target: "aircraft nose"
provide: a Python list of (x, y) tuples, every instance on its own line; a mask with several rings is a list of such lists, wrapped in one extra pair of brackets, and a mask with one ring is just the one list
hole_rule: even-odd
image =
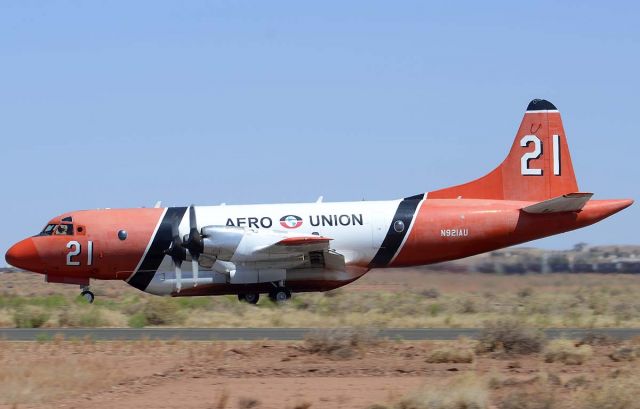
[(12, 246), (7, 252), (5, 256), (6, 262), (12, 266), (27, 270), (34, 271), (39, 264), (39, 255), (31, 237), (21, 241)]

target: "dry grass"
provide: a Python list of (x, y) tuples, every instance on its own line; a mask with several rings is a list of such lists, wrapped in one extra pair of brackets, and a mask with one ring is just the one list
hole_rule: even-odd
[(44, 308), (36, 306), (21, 306), (16, 309), (13, 314), (13, 319), (14, 323), (17, 328), (38, 328), (43, 326), (49, 319), (50, 315)]
[(569, 365), (581, 365), (587, 361), (593, 354), (591, 346), (585, 345), (576, 346), (573, 341), (560, 339), (551, 341), (546, 347), (544, 355), (545, 362), (549, 363), (560, 362)]
[(220, 392), (216, 398), (214, 403), (211, 409), (225, 409), (229, 400), (229, 392), (225, 389), (221, 393)]
[(242, 304), (233, 296), (164, 299), (142, 293), (122, 282), (95, 281), (96, 303), (90, 307), (78, 298), (78, 287), (43, 283), (40, 275), (24, 273), (0, 274), (0, 326), (15, 326), (15, 313), (23, 308), (45, 311), (49, 316), (41, 326), (119, 326), (264, 327), (331, 327), (350, 326), (397, 327), (480, 327), (487, 321), (496, 321), (508, 315), (530, 327), (640, 327), (640, 299), (636, 295), (640, 290), (638, 277), (627, 275), (569, 274), (504, 276), (489, 274), (428, 272), (418, 269), (401, 269), (390, 271), (372, 271), (359, 280), (339, 290), (326, 293), (295, 294), (289, 305), (275, 307), (264, 297), (257, 306)]
[(5, 361), (0, 368), (0, 403), (10, 404), (40, 402), (47, 401), (71, 394), (78, 394), (90, 390), (105, 388), (113, 384), (114, 380), (122, 377), (117, 368), (104, 364), (102, 360), (87, 358), (79, 356), (71, 357), (53, 357), (43, 360), (24, 362), (17, 362)]
[(498, 405), (498, 409), (555, 409), (560, 407), (559, 403), (554, 390), (550, 387), (545, 385), (537, 385), (529, 390), (525, 389), (521, 389), (510, 392), (502, 399)]
[(638, 399), (638, 391), (640, 391), (640, 379), (636, 373), (635, 375), (629, 377), (606, 380), (605, 382), (583, 393), (578, 400), (577, 409), (640, 409), (640, 399)]
[(422, 389), (408, 395), (398, 401), (390, 407), (394, 409), (483, 409), (488, 408), (489, 397), (488, 388), (485, 381), (475, 376), (469, 375), (461, 376), (449, 381), (446, 385), (426, 385)]
[[(21, 404), (51, 402), (63, 397), (77, 396), (87, 393), (97, 393), (124, 381), (144, 375), (138, 367), (141, 362), (154, 362), (152, 366), (163, 367), (167, 356), (186, 362), (192, 362), (203, 356), (218, 360), (225, 351), (225, 342), (198, 342), (184, 343), (180, 341), (120, 341), (96, 342), (89, 337), (82, 339), (66, 339), (61, 335), (56, 336), (36, 342), (20, 342), (0, 341), (0, 406), (4, 404)], [(213, 408), (225, 407), (226, 403), (224, 396), (219, 396)]]

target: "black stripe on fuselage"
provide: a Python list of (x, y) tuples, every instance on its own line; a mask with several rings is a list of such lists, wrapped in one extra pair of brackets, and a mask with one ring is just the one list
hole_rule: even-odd
[(186, 207), (169, 207), (166, 212), (155, 235), (152, 239), (152, 243), (141, 264), (136, 273), (129, 279), (128, 283), (134, 287), (144, 291), (152, 280), (161, 263), (165, 256), (165, 252), (170, 246), (172, 239), (172, 227), (174, 224), (179, 225), (187, 209)]
[[(393, 258), (404, 240), (415, 215), (419, 203), (424, 198), (424, 194), (404, 198), (400, 203), (392, 220), (387, 233), (380, 248), (372, 260), (369, 264), (370, 268), (386, 267)], [(400, 220), (404, 225), (404, 229), (399, 232), (394, 228), (394, 224)]]

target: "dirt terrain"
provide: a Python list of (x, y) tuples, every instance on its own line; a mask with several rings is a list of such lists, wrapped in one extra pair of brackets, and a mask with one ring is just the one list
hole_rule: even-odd
[(465, 393), (488, 394), (489, 407), (496, 407), (504, 397), (515, 391), (538, 390), (542, 387), (566, 400), (576, 399), (613, 377), (636, 373), (640, 367), (635, 359), (617, 362), (608, 357), (619, 345), (593, 346), (587, 359), (582, 364), (548, 363), (542, 354), (507, 356), (473, 353), (471, 363), (432, 363), (434, 350), (450, 347), (472, 350), (473, 341), (435, 342), (374, 341), (345, 351), (325, 354), (312, 352), (307, 342), (186, 342), (178, 341), (100, 342), (55, 339), (44, 342), (18, 343), (0, 342), (0, 408), (177, 408), (293, 408), (369, 408), (373, 403), (392, 406), (404, 397), (423, 390), (443, 391), (461, 379), (480, 385), (480, 389), (465, 386)]

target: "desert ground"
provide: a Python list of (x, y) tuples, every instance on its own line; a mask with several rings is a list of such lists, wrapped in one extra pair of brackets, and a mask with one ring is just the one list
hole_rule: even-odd
[(480, 351), (478, 342), (470, 340), (413, 342), (381, 340), (354, 330), (338, 332), (312, 334), (305, 342), (192, 342), (174, 341), (94, 342), (90, 340), (64, 340), (59, 338), (38, 342), (0, 342), (0, 408), (197, 408), (208, 409), (231, 408), (372, 408), (414, 409), (427, 408), (597, 408), (598, 402), (611, 402), (614, 408), (636, 408), (635, 395), (640, 384), (638, 360), (640, 349), (633, 340), (622, 343), (606, 339), (583, 340), (582, 345), (567, 341), (550, 341), (538, 350), (536, 345), (523, 343), (523, 349), (502, 348)]
[[(416, 270), (374, 271), (345, 288), (323, 294), (297, 294), (289, 305), (277, 306), (263, 299), (256, 307), (240, 303), (233, 297), (163, 298), (143, 294), (121, 282), (98, 282), (93, 286), (99, 298), (93, 306), (83, 302), (74, 286), (44, 284), (40, 275), (25, 273), (0, 274), (0, 325), (7, 327), (138, 327), (142, 326), (263, 327), (318, 327), (303, 342), (141, 341), (99, 341), (84, 339), (45, 338), (35, 342), (0, 341), (0, 408), (240, 408), (298, 408), (429, 409), (496, 408), (501, 409), (640, 408), (634, 392), (640, 389), (640, 340), (619, 341), (595, 337), (579, 340), (544, 340), (535, 327), (640, 327), (640, 276), (613, 274), (562, 274), (504, 275)], [(484, 327), (480, 340), (434, 341), (419, 342), (383, 339), (376, 334), (376, 328), (394, 327)]]

